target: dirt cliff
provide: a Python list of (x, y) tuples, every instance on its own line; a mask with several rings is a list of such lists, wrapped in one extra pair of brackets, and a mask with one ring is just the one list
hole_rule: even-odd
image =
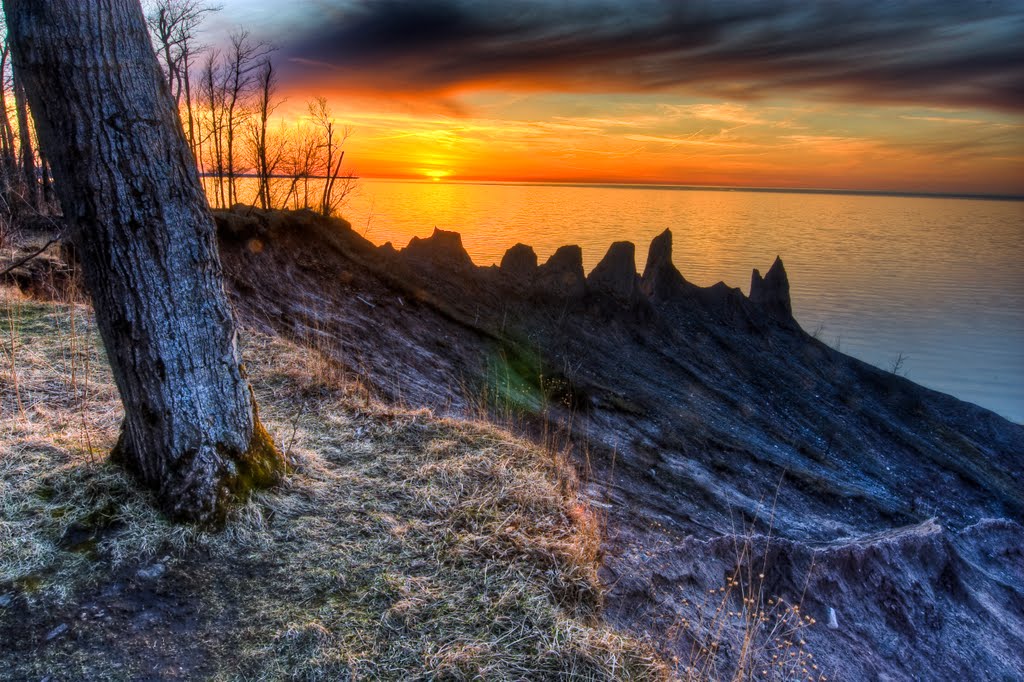
[[(344, 223), (311, 215), (238, 210), (218, 215), (224, 266), (236, 307), (247, 324), (310, 344), (334, 357), (386, 399), (458, 416), (486, 414), (537, 438), (559, 441), (573, 450), (593, 504), (608, 515), (602, 575), (610, 592), (605, 616), (622, 627), (655, 635), (669, 655), (712, 672), (772, 664), (773, 643), (749, 643), (750, 618), (777, 618), (791, 633), (787, 650), (814, 674), (826, 669), (833, 679), (1011, 679), (1024, 668), (1024, 528), (1024, 429), (984, 410), (847, 357), (805, 333), (792, 317), (787, 274), (779, 258), (763, 278), (754, 270), (750, 298), (723, 283), (700, 289), (672, 266), (670, 232), (655, 239), (644, 273), (634, 272), (631, 243), (618, 243), (589, 277), (585, 277), (578, 247), (564, 247), (541, 265), (523, 244), (512, 248), (498, 268), (473, 266), (457, 234), (440, 231), (401, 250), (369, 244)], [(713, 652), (700, 653), (715, 628), (729, 634)], [(721, 595), (720, 620), (708, 617), (710, 589)]]

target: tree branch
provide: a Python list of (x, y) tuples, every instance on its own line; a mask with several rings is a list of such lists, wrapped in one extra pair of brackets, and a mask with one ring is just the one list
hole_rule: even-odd
[(59, 242), (63, 235), (57, 235), (44, 244), (41, 248), (16, 262), (0, 272), (0, 277), (6, 276), (9, 273), (40, 255), (53, 244)]

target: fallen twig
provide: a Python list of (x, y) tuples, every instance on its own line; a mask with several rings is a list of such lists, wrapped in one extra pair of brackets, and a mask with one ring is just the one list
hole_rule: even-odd
[(40, 249), (17, 261), (2, 271), (0, 271), (0, 277), (4, 276), (36, 257), (40, 255), (53, 244), (59, 242), (63, 235), (59, 235), (46, 242)]

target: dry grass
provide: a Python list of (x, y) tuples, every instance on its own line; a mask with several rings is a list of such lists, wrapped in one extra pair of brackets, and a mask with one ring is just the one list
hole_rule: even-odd
[(0, 592), (9, 585), (22, 592), (30, 603), (66, 603), (78, 588), (100, 580), (126, 563), (138, 563), (166, 550), (183, 550), (198, 543), (217, 541), (216, 537), (190, 526), (169, 524), (155, 510), (147, 493), (138, 489), (124, 471), (107, 463), (106, 454), (115, 443), (123, 410), (88, 307), (80, 304), (44, 304), (28, 301), (11, 288), (0, 288), (0, 359), (4, 363), (0, 376)]
[[(825, 682), (829, 679), (814, 660), (814, 654), (808, 651), (802, 631), (816, 624), (816, 620), (801, 612), (801, 606), (777, 597), (765, 597), (763, 593), (764, 573), (757, 576), (742, 575), (747, 570), (738, 568), (721, 587), (708, 591), (695, 609), (695, 618), (680, 620), (670, 637), (688, 637), (692, 643), (688, 658), (681, 667), (683, 679), (694, 682), (715, 681), (743, 682), (758, 680), (805, 680), (809, 682)], [(685, 598), (682, 606), (690, 605)]]
[[(682, 660), (675, 661), (683, 679), (689, 682), (738, 682), (802, 680), (808, 682), (826, 682), (829, 678), (815, 661), (814, 654), (808, 650), (804, 631), (816, 624), (816, 620), (802, 611), (803, 594), (796, 603), (767, 591), (771, 529), (767, 536), (755, 535), (755, 523), (751, 522), (742, 532), (733, 534), (732, 550), (734, 566), (722, 585), (708, 590), (695, 603), (684, 597), (679, 598), (682, 608), (694, 615), (681, 618), (668, 632), (669, 639), (690, 642), (688, 655)], [(774, 507), (768, 529), (774, 526)], [(813, 563), (804, 579), (809, 580)]]
[(340, 384), (327, 359), (277, 339), (249, 334), (243, 352), (267, 424), (294, 463), (294, 473), (280, 489), (258, 495), (236, 510), (222, 534), (167, 523), (123, 474), (103, 458), (115, 438), (121, 408), (86, 308), (29, 302), (6, 290), (0, 300), (3, 359), (0, 377), (0, 593), (13, 606), (0, 608), (0, 628), (20, 625), (11, 609), (74, 614), (103, 602), (113, 589), (125, 600), (137, 588), (136, 570), (158, 561), (168, 568), (158, 585), (198, 616), (174, 629), (172, 612), (153, 607), (163, 621), (139, 633), (109, 617), (71, 626), (76, 636), (19, 648), (0, 643), (0, 677), (41, 677), (56, 670), (81, 679), (119, 679), (164, 675), (139, 652), (155, 649), (177, 670), (200, 669), (204, 678), (257, 680), (296, 679), (665, 679), (668, 673), (649, 646), (606, 628), (598, 619), (601, 597), (596, 575), (600, 538), (595, 518), (564, 482), (572, 475), (559, 460), (496, 428), (373, 404), (358, 386)]

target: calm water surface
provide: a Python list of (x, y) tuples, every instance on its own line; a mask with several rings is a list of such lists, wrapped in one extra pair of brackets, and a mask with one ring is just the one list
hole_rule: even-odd
[(790, 277), (795, 315), (803, 328), (848, 353), (887, 370), (901, 353), (906, 357), (902, 371), (913, 381), (989, 408), (1019, 423), (1024, 422), (1024, 202), (909, 197), (511, 184), (457, 184), (362, 180), (344, 212), (355, 228), (373, 242), (404, 246), (412, 236), (428, 236), (434, 227), (461, 232), (466, 249), (478, 264), (497, 263), (506, 249), (519, 241), (533, 246), (542, 262), (561, 244), (580, 244), (588, 271), (601, 259), (611, 242), (624, 239), (636, 242), (638, 267), (642, 268), (650, 240), (667, 227), (673, 230), (676, 266), (689, 280), (705, 287), (721, 280), (748, 293), (752, 267), (765, 271), (780, 254)]

